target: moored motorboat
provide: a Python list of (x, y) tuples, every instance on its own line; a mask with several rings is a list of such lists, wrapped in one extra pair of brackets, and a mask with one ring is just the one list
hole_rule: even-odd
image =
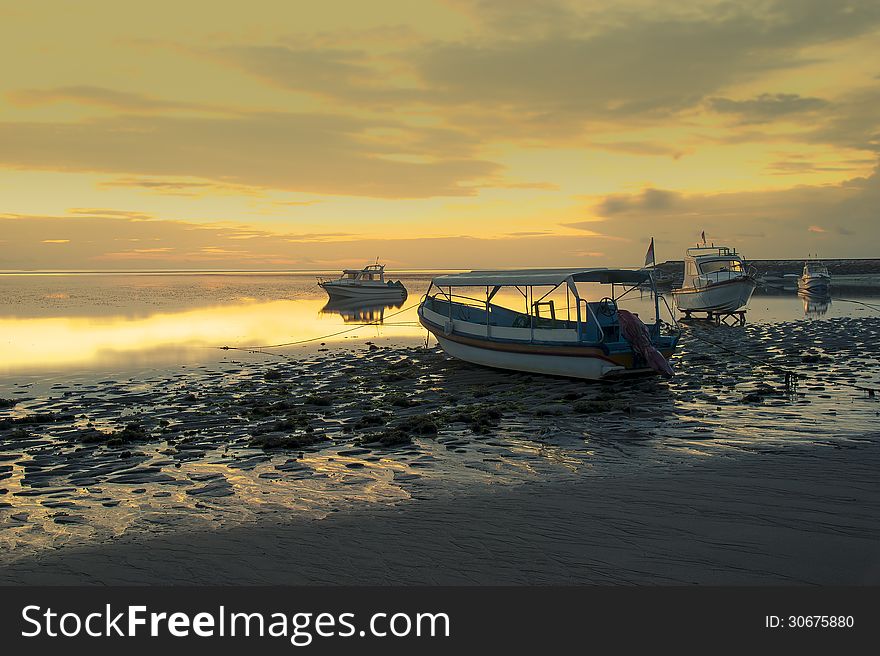
[(705, 245), (687, 249), (684, 265), (684, 279), (681, 287), (672, 290), (672, 295), (678, 308), (687, 315), (693, 312), (706, 312), (710, 314), (734, 312), (747, 305), (756, 286), (754, 272), (747, 269), (745, 262), (736, 250), (723, 246), (708, 246)]
[[(467, 273), (445, 275), (434, 278), (418, 309), (419, 320), (449, 355), (476, 364), (502, 369), (596, 380), (621, 374), (657, 372), (667, 376), (673, 375), (668, 362), (677, 344), (679, 333), (660, 320), (660, 296), (654, 296), (654, 321), (645, 326), (637, 315), (618, 308), (617, 300), (650, 278), (648, 272), (619, 269), (533, 269), (524, 270), (474, 271)], [(598, 283), (611, 286), (610, 295), (594, 301), (586, 300), (577, 283)], [(507, 307), (496, 301), (502, 289), (515, 290), (524, 302), (524, 312)], [(455, 293), (460, 288), (486, 290), (483, 299)], [(557, 309), (552, 293), (562, 294), (563, 288), (565, 307)]]
[(318, 285), (327, 292), (330, 299), (367, 299), (400, 300), (407, 298), (407, 291), (401, 281), (385, 281), (384, 265), (376, 263), (367, 266), (362, 269), (344, 269), (340, 278), (331, 280), (319, 278)]
[(806, 260), (802, 274), (798, 279), (798, 290), (822, 295), (827, 294), (830, 287), (831, 281), (831, 276), (827, 267), (821, 261), (815, 260)]

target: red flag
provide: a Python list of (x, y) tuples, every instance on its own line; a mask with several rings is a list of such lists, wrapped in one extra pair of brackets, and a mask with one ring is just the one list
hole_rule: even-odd
[(654, 240), (652, 236), (650, 244), (646, 253), (644, 266), (649, 266), (649, 265), (653, 266), (655, 264), (654, 245)]

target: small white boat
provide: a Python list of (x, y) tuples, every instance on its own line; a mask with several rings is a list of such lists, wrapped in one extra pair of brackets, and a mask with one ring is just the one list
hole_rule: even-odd
[[(637, 315), (617, 307), (617, 300), (651, 278), (646, 271), (607, 269), (538, 269), (525, 270), (475, 271), (467, 273), (445, 275), (434, 278), (418, 309), (419, 320), (449, 355), (475, 364), (502, 369), (594, 380), (622, 374), (657, 372), (667, 376), (673, 375), (668, 363), (680, 334), (660, 320), (659, 296), (654, 296), (654, 321), (646, 326)], [(610, 295), (592, 302), (583, 297), (576, 283), (599, 283), (611, 286)], [(514, 302), (524, 299), (524, 307), (516, 310), (494, 301), (503, 288), (515, 289)], [(547, 300), (554, 291), (561, 296), (563, 287), (565, 291), (564, 307), (557, 308), (554, 300)], [(477, 289), (485, 293), (484, 298), (473, 298)], [(453, 292), (461, 287), (464, 295)]]
[(384, 265), (378, 264), (369, 265), (360, 270), (350, 269), (343, 270), (341, 278), (329, 280), (318, 277), (318, 285), (327, 292), (330, 299), (347, 299), (402, 300), (407, 297), (407, 291), (401, 281), (385, 281)]
[(803, 272), (798, 281), (798, 290), (823, 295), (827, 293), (831, 283), (831, 276), (826, 266), (821, 262), (817, 260), (809, 260), (805, 262)]
[(644, 289), (649, 289), (653, 281), (653, 285), (660, 289), (669, 289), (672, 285), (674, 281), (674, 276), (662, 270), (655, 267), (645, 267), (639, 270), (649, 273), (651, 280), (641, 283), (640, 287)]
[(711, 314), (733, 312), (747, 305), (756, 286), (754, 272), (747, 269), (744, 260), (735, 250), (724, 246), (704, 246), (687, 249), (684, 265), (684, 277), (682, 286), (671, 292), (678, 308), (687, 315), (695, 311)]

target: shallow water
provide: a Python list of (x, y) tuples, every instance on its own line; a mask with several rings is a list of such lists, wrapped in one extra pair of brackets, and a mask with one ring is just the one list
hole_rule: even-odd
[[(391, 503), (549, 477), (604, 476), (652, 468), (681, 468), (703, 459), (772, 452), (794, 444), (813, 446), (817, 458), (827, 449), (855, 448), (873, 438), (880, 407), (866, 390), (880, 388), (880, 313), (857, 303), (833, 301), (821, 316), (795, 295), (755, 296), (744, 328), (688, 324), (673, 363), (677, 376), (668, 382), (653, 378), (595, 384), (484, 369), (446, 358), (434, 345), (424, 349), (424, 331), (414, 325), (415, 306), (431, 275), (402, 274), (411, 296), (396, 308), (328, 308), (312, 274), (154, 275), (155, 276), (0, 276), (0, 398), (16, 402), (0, 410), (0, 538), (7, 560), (69, 542), (107, 540), (126, 531), (158, 532), (236, 524), (264, 516), (321, 516), (366, 503)], [(333, 337), (261, 352), (221, 350), (217, 346), (244, 347), (302, 341), (334, 333)], [(408, 435), (400, 444), (383, 445), (374, 441), (399, 429)], [(654, 300), (635, 296), (629, 307), (647, 313)], [(784, 370), (797, 373), (797, 388), (785, 385)], [(876, 305), (877, 298), (849, 293), (846, 297)]]
[[(399, 274), (410, 294), (401, 304), (361, 306), (328, 302), (326, 295), (317, 285), (316, 276), (332, 272), (287, 273), (143, 274), (0, 274), (0, 386), (22, 374), (39, 374), (40, 378), (64, 379), (69, 375), (94, 371), (96, 376), (112, 376), (190, 363), (209, 363), (223, 360), (228, 354), (219, 347), (251, 348), (302, 341), (290, 348), (309, 349), (324, 343), (348, 343), (372, 339), (384, 344), (414, 345), (424, 341), (425, 332), (417, 323), (416, 307), (433, 274), (424, 272)], [(829, 299), (805, 301), (795, 293), (755, 294), (749, 307), (748, 321), (758, 323), (880, 315), (880, 310), (859, 304), (863, 302), (880, 307), (880, 290), (845, 290)], [(651, 296), (631, 293), (622, 305), (650, 317), (654, 310)], [(516, 294), (500, 294), (495, 300), (517, 308), (521, 302)], [(586, 292), (597, 299), (608, 293), (608, 286), (595, 286)], [(558, 312), (565, 312), (564, 294), (557, 302)], [(663, 318), (670, 319), (664, 304), (660, 305)]]

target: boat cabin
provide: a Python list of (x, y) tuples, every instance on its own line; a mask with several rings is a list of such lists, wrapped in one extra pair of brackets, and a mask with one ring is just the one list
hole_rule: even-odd
[(372, 282), (377, 281), (381, 283), (385, 283), (384, 274), (384, 269), (385, 265), (375, 264), (367, 266), (360, 270), (350, 269), (343, 270), (340, 280), (349, 280), (355, 282)]
[(687, 249), (684, 265), (684, 276), (682, 288), (699, 288), (747, 276), (746, 264), (740, 255), (733, 249), (723, 246), (702, 246)]
[(829, 269), (821, 261), (815, 260), (813, 261), (806, 261), (804, 266), (803, 273), (803, 278), (820, 277), (830, 277)]

